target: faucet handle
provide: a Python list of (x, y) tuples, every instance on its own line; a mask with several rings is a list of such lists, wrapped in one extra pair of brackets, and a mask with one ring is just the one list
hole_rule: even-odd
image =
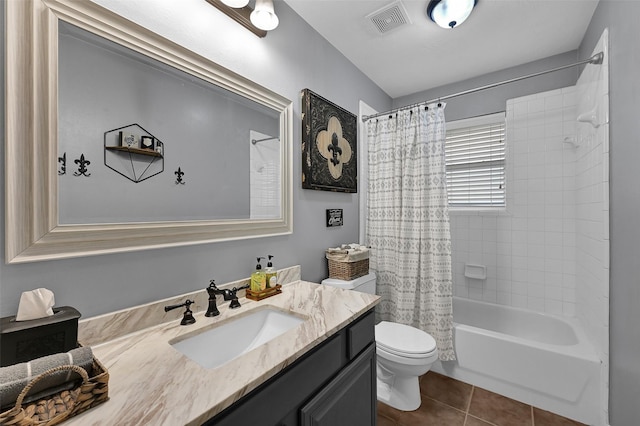
[[(230, 310), (231, 309), (239, 308), (241, 306), (238, 299), (237, 295), (237, 291), (251, 287), (248, 283), (247, 285), (239, 287), (239, 288), (234, 287), (230, 292), (230, 298), (231, 302), (229, 306)], [(227, 300), (226, 297), (225, 300)]]
[(190, 311), (190, 306), (194, 301), (187, 299), (184, 303), (180, 304), (165, 306), (164, 308), (165, 312), (178, 308), (183, 307), (187, 307), (183, 315), (183, 318), (180, 325), (186, 325), (195, 323), (196, 321), (191, 310)]

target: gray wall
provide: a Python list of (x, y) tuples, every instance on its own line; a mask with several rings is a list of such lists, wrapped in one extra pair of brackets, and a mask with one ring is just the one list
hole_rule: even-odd
[[(506, 107), (506, 100), (513, 98), (575, 85), (579, 74), (575, 67), (512, 83), (446, 100), (446, 115), (447, 121), (455, 120), (498, 112), (505, 111)], [(538, 72), (544, 71), (572, 63), (577, 62), (577, 51), (572, 51), (543, 59), (463, 81), (394, 99), (393, 104), (394, 108), (424, 101), (436, 99), (440, 96), (444, 96)]]
[(638, 48), (640, 29), (637, 22), (640, 15), (640, 1), (601, 0), (579, 50), (581, 55), (586, 57), (592, 51), (605, 27), (609, 27), (610, 47), (610, 240), (610, 388), (609, 399), (610, 425), (615, 426), (637, 425), (640, 421), (640, 309), (640, 189), (637, 166), (640, 162), (640, 142), (637, 116), (640, 112), (640, 86), (637, 81), (640, 70), (640, 52)]
[[(308, 190), (301, 190), (301, 152), (299, 143), (294, 143), (294, 233), (289, 236), (256, 239), (118, 254), (18, 265), (0, 264), (0, 317), (16, 314), (21, 292), (45, 286), (55, 293), (57, 306), (72, 305), (87, 317), (207, 287), (209, 279), (214, 278), (220, 283), (249, 276), (255, 265), (255, 256), (273, 254), (276, 267), (301, 264), (303, 279), (317, 282), (327, 276), (324, 248), (358, 240), (358, 195)], [(202, 42), (220, 54), (211, 59), (292, 100), (294, 105), (294, 142), (301, 140), (299, 92), (308, 88), (357, 115), (359, 99), (381, 111), (391, 108), (391, 99), (303, 21), (284, 2), (278, 1), (276, 7), (281, 25), (261, 40), (247, 39), (260, 49), (260, 54), (248, 56), (245, 49), (233, 48), (233, 42), (254, 36), (235, 23), (205, 24), (212, 35)], [(325, 228), (325, 210), (329, 208), (344, 208), (344, 227)], [(4, 223), (4, 172), (0, 178), (0, 222)], [(168, 20), (176, 28), (194, 29), (196, 22), (176, 22), (177, 17)], [(4, 128), (4, 84), (0, 103), (2, 122), (0, 127)], [(4, 133), (0, 159), (4, 165)], [(0, 46), (4, 46), (4, 32), (2, 32)], [(2, 19), (4, 23), (4, 1), (2, 1)], [(4, 260), (4, 243), (0, 255)], [(4, 82), (4, 66), (0, 78)], [(219, 13), (213, 7), (211, 14)]]

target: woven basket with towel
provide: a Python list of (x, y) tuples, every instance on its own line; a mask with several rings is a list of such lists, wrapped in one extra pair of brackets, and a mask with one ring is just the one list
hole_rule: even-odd
[(32, 425), (54, 425), (108, 400), (108, 371), (94, 356), (90, 347), (79, 347), (68, 352), (42, 357), (28, 362), (0, 368), (0, 404), (5, 411), (0, 413), (0, 424), (23, 426)]
[(328, 260), (329, 274), (329, 278), (345, 280), (351, 280), (365, 275), (369, 273), (369, 249), (365, 246), (355, 243), (346, 244), (336, 248), (330, 248), (326, 250), (325, 256)]

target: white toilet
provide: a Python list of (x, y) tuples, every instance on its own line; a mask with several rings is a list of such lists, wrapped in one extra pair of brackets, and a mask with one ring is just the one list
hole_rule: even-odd
[[(422, 330), (406, 325), (384, 321), (375, 326), (375, 332), (377, 359), (377, 396), (378, 400), (399, 410), (408, 411), (416, 410), (421, 404), (419, 385), (419, 377), (429, 371), (430, 367), (438, 358), (436, 343), (432, 336)], [(376, 275), (371, 272), (365, 276), (349, 281), (327, 278), (321, 284), (352, 290), (375, 294), (376, 286)]]

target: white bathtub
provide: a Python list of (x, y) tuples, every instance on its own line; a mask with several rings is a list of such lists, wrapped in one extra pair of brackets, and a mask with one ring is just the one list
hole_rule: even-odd
[(457, 361), (437, 362), (432, 366), (432, 370), (477, 386), (590, 425), (600, 425), (600, 362), (577, 322), (572, 319), (548, 315), (526, 310), (460, 298), (454, 298), (454, 339)]

